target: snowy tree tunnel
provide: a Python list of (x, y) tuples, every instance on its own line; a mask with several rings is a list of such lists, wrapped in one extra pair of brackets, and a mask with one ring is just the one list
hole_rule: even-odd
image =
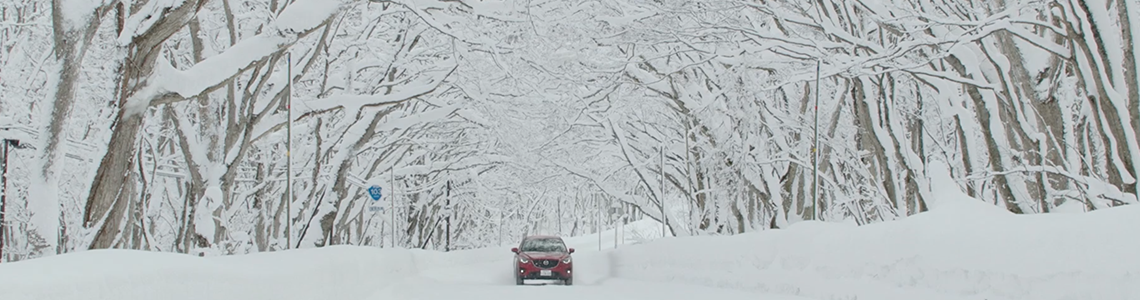
[[(936, 205), (932, 166), (946, 166), (954, 182), (971, 196), (1018, 214), (1046, 213), (1061, 209), (1096, 210), (1136, 203), (1140, 180), (1140, 61), (1136, 60), (1137, 6), (1133, 1), (1044, 0), (766, 1), (712, 0), (649, 1), (289, 0), (127, 1), (0, 1), (0, 128), (23, 128), (31, 146), (10, 151), (3, 209), (2, 262), (89, 249), (119, 248), (215, 255), (348, 244), (450, 250), (497, 246), (535, 232), (568, 235), (597, 232), (642, 219), (660, 220), (672, 235), (724, 235), (777, 228), (807, 220), (867, 224), (913, 216)], [(368, 198), (371, 185), (384, 187), (381, 200)]]

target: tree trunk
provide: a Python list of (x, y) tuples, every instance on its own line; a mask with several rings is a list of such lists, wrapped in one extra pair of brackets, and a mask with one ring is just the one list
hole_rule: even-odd
[[(46, 198), (37, 200), (51, 202), (46, 207), (58, 207), (58, 194), (55, 190), (57, 175), (57, 162), (64, 159), (59, 150), (62, 141), (66, 139), (64, 127), (76, 101), (75, 97), (81, 75), (81, 70), (88, 47), (100, 27), (102, 19), (112, 6), (107, 4), (95, 7), (90, 11), (86, 11), (87, 20), (67, 20), (68, 10), (84, 9), (74, 5), (65, 5), (63, 0), (52, 0), (52, 26), (55, 45), (53, 51), (60, 68), (56, 82), (54, 98), (49, 101), (51, 110), (46, 126), (40, 131), (46, 133), (40, 139), (45, 144), (39, 160), (43, 165), (33, 178), (33, 184), (49, 187), (45, 192)], [(41, 220), (51, 220), (52, 224), (38, 224), (40, 233), (49, 243), (54, 244), (57, 254), (67, 251), (60, 242), (63, 237), (58, 235), (62, 223), (63, 215), (59, 210), (35, 212), (47, 216)], [(72, 22), (86, 21), (83, 25), (75, 24), (76, 27), (69, 27)]]
[[(897, 116), (893, 108), (896, 101), (896, 81), (892, 75), (885, 74), (879, 78), (879, 102), (877, 114), (882, 125), (866, 124), (871, 126), (870, 132), (877, 137), (873, 140), (880, 144), (879, 149), (885, 150), (881, 155), (886, 155), (885, 151), (889, 146), (894, 157), (884, 157), (879, 161), (886, 161), (888, 166), (897, 166), (903, 177), (903, 190), (901, 194), (897, 194), (896, 198), (902, 198), (901, 202), (896, 202), (895, 208), (900, 215), (912, 215), (917, 213), (925, 201), (917, 181), (921, 180), (914, 176), (915, 162), (909, 161), (904, 153), (907, 149), (899, 134), (903, 130), (894, 128), (894, 123), (891, 118)], [(882, 145), (882, 140), (878, 136), (878, 132), (885, 132), (889, 137), (890, 145)], [(884, 176), (894, 178), (892, 167), (888, 167), (884, 170), (890, 170)], [(923, 100), (916, 99), (920, 107)]]
[[(999, 148), (998, 143), (993, 134), (992, 123), (993, 125), (992, 117), (983, 97), (983, 96), (977, 87), (970, 85), (964, 85), (968, 95), (973, 101), (974, 109), (978, 122), (981, 126), (983, 135), (987, 145), (989, 162), (994, 172), (1001, 172), (1005, 170), (1002, 157), (1002, 149)], [(1019, 214), (1024, 213), (1017, 204), (1011, 188), (1009, 184), (1007, 176), (1001, 175), (997, 175), (993, 180), (1001, 201), (1005, 204), (1007, 210)], [(956, 72), (966, 78), (974, 78), (966, 70), (965, 66), (954, 56), (948, 56), (946, 59)]]
[[(870, 110), (871, 101), (867, 98), (864, 81), (858, 79), (853, 81), (853, 92), (852, 96), (855, 118), (855, 122), (859, 132), (857, 138), (858, 149), (869, 151), (873, 161), (863, 161), (869, 168), (872, 175), (871, 182), (880, 183), (887, 198), (887, 203), (896, 210), (899, 206), (899, 201), (896, 191), (896, 185), (893, 174), (888, 163), (884, 147), (878, 140), (874, 131), (875, 126)], [(891, 211), (891, 215), (898, 216), (899, 211)], [(884, 211), (879, 211), (880, 216), (883, 216)]]
[(114, 247), (115, 242), (119, 239), (127, 205), (136, 197), (133, 179), (128, 170), (136, 156), (138, 136), (142, 126), (145, 107), (140, 111), (136, 110), (129, 105), (128, 101), (139, 101), (150, 103), (152, 99), (134, 99), (137, 92), (146, 84), (161, 50), (160, 45), (183, 26), (190, 16), (200, 8), (198, 1), (186, 0), (178, 7), (164, 12), (148, 31), (134, 38), (128, 48), (129, 55), (124, 63), (124, 73), (119, 84), (119, 107), (108, 148), (98, 168), (85, 204), (84, 223), (86, 228), (99, 227), (89, 249), (98, 249)]
[[(259, 192), (252, 194), (253, 200), (252, 208), (257, 214), (257, 220), (255, 221), (254, 236), (254, 243), (260, 253), (268, 250), (269, 242), (269, 232), (267, 232), (268, 208), (270, 197), (266, 197), (263, 192)], [(268, 166), (263, 162), (257, 164), (257, 170), (255, 180), (259, 183), (263, 182), (267, 179), (266, 176), (272, 168), (272, 164)], [(268, 187), (262, 189), (265, 191)]]
[(120, 110), (116, 120), (116, 127), (112, 134), (107, 153), (102, 160), (93, 182), (92, 189), (87, 200), (84, 221), (84, 226), (88, 228), (99, 227), (98, 232), (88, 249), (103, 249), (115, 247), (115, 243), (119, 238), (128, 203), (135, 197), (133, 182), (128, 180), (132, 177), (128, 167), (132, 165), (135, 156), (137, 135), (142, 124), (142, 115), (130, 113), (125, 110)]
[[(920, 164), (926, 166), (925, 146), (924, 142), (925, 124), (923, 116), (925, 99), (918, 97), (917, 101), (917, 109), (919, 117), (912, 119), (909, 127), (910, 151), (918, 155)], [(918, 189), (929, 189), (929, 181), (926, 186), (917, 186), (917, 176), (925, 176), (925, 174), (914, 174), (914, 168), (908, 168), (907, 183), (908, 189), (912, 189), (908, 194), (908, 215), (914, 215), (927, 210), (926, 199)], [(918, 84), (916, 83), (916, 90), (920, 90)]]
[[(1087, 87), (1095, 89), (1088, 91), (1090, 104), (1094, 109), (1093, 113), (1101, 124), (1101, 136), (1112, 150), (1108, 152), (1108, 177), (1110, 183), (1118, 187), (1125, 193), (1136, 197), (1140, 180), (1136, 180), (1138, 174), (1133, 157), (1140, 154), (1132, 152), (1136, 145), (1135, 137), (1138, 132), (1133, 132), (1130, 136), (1134, 138), (1129, 140), (1129, 134), (1124, 130), (1131, 130), (1120, 117), (1131, 115), (1126, 111), (1118, 111), (1113, 99), (1109, 94), (1108, 90), (1117, 88), (1113, 86), (1114, 73), (1106, 52), (1106, 45), (1103, 41), (1103, 36), (1107, 35), (1111, 36), (1112, 32), (1102, 32), (1098, 27), (1097, 20), (1091, 12), (1086, 0), (1073, 0), (1081, 11), (1074, 11), (1089, 22), (1087, 24), (1075, 23), (1071, 19), (1068, 35), (1074, 38), (1074, 52), (1081, 51), (1086, 60), (1076, 62), (1089, 69), (1093, 76), (1104, 75), (1099, 78), (1083, 78), (1084, 73), (1078, 73)], [(1085, 34), (1076, 33), (1074, 27), (1092, 31)], [(1124, 78), (1122, 82), (1137, 83), (1135, 78)], [(1126, 69), (1135, 65), (1120, 66)], [(1094, 54), (1093, 47), (1099, 50)], [(1129, 101), (1127, 98), (1119, 101)], [(1130, 120), (1133, 124), (1138, 121)], [(1131, 24), (1124, 24), (1125, 28)], [(1130, 56), (1131, 52), (1124, 55)]]
[[(347, 224), (347, 220), (350, 216), (346, 213), (355, 205), (356, 197), (351, 197), (349, 191), (350, 187), (345, 184), (349, 181), (347, 177), (355, 160), (355, 155), (351, 154), (341, 154), (343, 159), (338, 166), (336, 175), (337, 179), (332, 189), (336, 193), (337, 199), (334, 203), (333, 210), (328, 212), (332, 219), (336, 220), (335, 227), (330, 226), (329, 229), (335, 231), (323, 233), (328, 236), (339, 242), (344, 240), (342, 235), (338, 228), (342, 228)], [(358, 119), (350, 126), (358, 126), (362, 122), (367, 124), (363, 134), (348, 147), (338, 150), (350, 153), (356, 153), (370, 143), (375, 135), (376, 128), (384, 117), (403, 106), (397, 104), (379, 110), (374, 113), (369, 114), (367, 118)], [(348, 200), (348, 205), (342, 206), (342, 202)]]
[(56, 152), (61, 141), (65, 138), (62, 134), (63, 127), (71, 111), (75, 101), (76, 87), (81, 76), (80, 72), (88, 47), (101, 24), (101, 20), (110, 9), (110, 5), (96, 7), (91, 13), (84, 28), (68, 28), (69, 21), (65, 17), (66, 11), (80, 8), (62, 4), (64, 0), (52, 0), (52, 21), (55, 46), (53, 50), (56, 58), (61, 67), (53, 100), (51, 104), (52, 109), (49, 123), (47, 127), (46, 145), (42, 153), (45, 165), (41, 171), (45, 179), (54, 178), (54, 168), (59, 156)]
[[(1026, 71), (1019, 72), (1018, 68), (1025, 70), (1018, 50), (1003, 51), (1005, 47), (1015, 47), (1011, 38), (1003, 41), (1002, 37), (1005, 32), (996, 32), (996, 40), (992, 46), (986, 41), (981, 42), (983, 53), (995, 70), (998, 82), (1002, 84), (1002, 88), (997, 91), (1001, 96), (996, 98), (997, 116), (1004, 126), (1005, 142), (1010, 151), (1002, 153), (1006, 169), (1015, 169), (1038, 165), (1043, 165), (1044, 160), (1042, 156), (1040, 142), (1032, 138), (1026, 127), (1032, 128), (1031, 120), (1026, 119), (1024, 105), (1038, 102), (1032, 88), (1028, 87), (1028, 92), (1021, 87), (1028, 85), (1029, 78)], [(1020, 213), (1041, 212), (1042, 208), (1038, 207), (1046, 196), (1046, 190), (1043, 182), (1036, 180), (1026, 171), (1006, 173), (1007, 181), (1013, 184), (1010, 189), (1014, 189), (1015, 202)], [(997, 60), (1003, 58), (1011, 65), (1009, 69), (1005, 68), (1003, 63)], [(998, 51), (989, 51), (994, 46), (998, 47)], [(1023, 199), (1018, 195), (1027, 195), (1029, 199)], [(1000, 56), (994, 57), (993, 52), (999, 52)], [(1001, 46), (1008, 42), (1010, 46)]]
[[(954, 115), (955, 131), (957, 135), (959, 151), (963, 164), (964, 172), (968, 174), (973, 171), (972, 163), (972, 159), (970, 155), (970, 149), (967, 135), (962, 125), (962, 121), (959, 115)], [(966, 184), (966, 193), (971, 197), (978, 197), (980, 196), (972, 184)]]
[[(1123, 55), (1124, 63), (1123, 68), (1125, 86), (1128, 90), (1128, 96), (1127, 110), (1121, 115), (1130, 115), (1132, 135), (1140, 140), (1140, 79), (1137, 68), (1139, 68), (1136, 57), (1134, 34), (1139, 34), (1132, 30), (1132, 14), (1140, 13), (1139, 11), (1134, 10), (1138, 5), (1134, 2), (1125, 3), (1129, 0), (1116, 0), (1117, 15), (1121, 30), (1121, 39), (1123, 47)], [(1140, 200), (1140, 178), (1137, 178), (1132, 186), (1123, 188), (1126, 193), (1131, 193)], [(1140, 177), (1140, 162), (1129, 159), (1134, 178)]]

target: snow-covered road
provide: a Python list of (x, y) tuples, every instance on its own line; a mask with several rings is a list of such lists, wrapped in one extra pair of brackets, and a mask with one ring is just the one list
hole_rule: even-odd
[(743, 300), (748, 299), (798, 300), (807, 298), (766, 294), (760, 292), (675, 283), (652, 282), (610, 277), (612, 250), (584, 249), (575, 255), (576, 283), (572, 286), (530, 281), (527, 286), (516, 286), (512, 279), (509, 248), (501, 247), (445, 253), (419, 250), (380, 249), (349, 246), (337, 246), (327, 248), (232, 256), (202, 258), (179, 254), (116, 250), (89, 251), (8, 264), (0, 266), (0, 300), (50, 299), (115, 300), (154, 299), (177, 300), (229, 299), (238, 300), (264, 299), (269, 300), (406, 300), (507, 299), (581, 300), (590, 299), (639, 300), (693, 299)]
[(590, 299), (623, 300), (706, 299), (729, 300), (805, 300), (809, 298), (774, 295), (735, 289), (717, 288), (686, 284), (651, 282), (609, 277), (611, 256), (609, 251), (599, 252), (595, 249), (585, 249), (575, 256), (575, 268), (580, 272), (576, 277), (576, 283), (572, 286), (563, 286), (556, 283), (530, 282), (525, 286), (516, 286), (510, 272), (512, 255), (506, 247), (449, 253), (432, 258), (417, 275), (403, 279), (371, 296), (366, 300), (442, 300), (465, 299), (528, 299), (541, 298), (545, 300), (583, 300)]
[(809, 298), (770, 295), (738, 290), (713, 288), (691, 285), (654, 283), (631, 280), (613, 279), (597, 285), (559, 286), (555, 285), (537, 286), (516, 286), (506, 283), (494, 284), (432, 281), (415, 281), (405, 285), (401, 285), (375, 295), (368, 300), (437, 300), (472, 299), (529, 299), (560, 300), (590, 300), (594, 299), (615, 300), (712, 299), (723, 300), (792, 300)]

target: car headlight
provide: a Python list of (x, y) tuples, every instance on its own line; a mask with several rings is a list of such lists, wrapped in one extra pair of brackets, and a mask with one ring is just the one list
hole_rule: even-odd
[(570, 256), (566, 256), (568, 257), (563, 258), (562, 261), (564, 263), (571, 263), (572, 260)]
[(520, 263), (528, 263), (529, 261), (528, 259), (524, 257), (520, 257), (519, 260)]

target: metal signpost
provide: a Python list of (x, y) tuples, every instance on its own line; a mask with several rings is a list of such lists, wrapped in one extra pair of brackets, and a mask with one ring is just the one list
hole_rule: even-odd
[[(373, 212), (382, 211), (383, 207), (380, 205), (379, 201), (382, 197), (382, 188), (378, 185), (371, 185), (367, 190), (368, 193), (372, 200), (372, 204), (369, 208), (369, 211)], [(383, 245), (382, 237), (379, 243), (382, 248)]]
[(370, 207), (370, 211), (382, 211), (383, 207), (377, 204), (382, 196), (382, 188), (378, 185), (373, 185), (367, 189), (368, 192), (373, 201), (373, 206)]

